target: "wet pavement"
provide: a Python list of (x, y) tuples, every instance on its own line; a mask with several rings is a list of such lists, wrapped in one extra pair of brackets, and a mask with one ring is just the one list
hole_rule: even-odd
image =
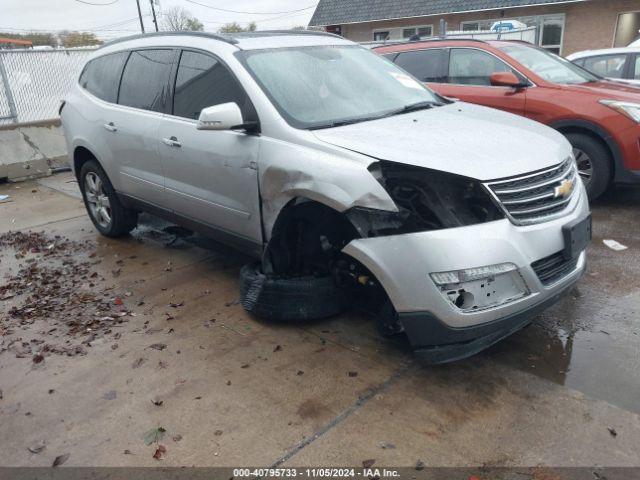
[[(19, 252), (10, 244), (0, 250), (0, 285), (6, 285), (22, 271), (31, 276), (20, 284), (24, 292), (56, 270), (62, 283), (72, 280), (66, 269), (81, 269), (74, 289), (56, 289), (54, 280), (32, 300), (53, 308), (44, 318), (24, 307), (24, 293), (0, 301), (0, 466), (49, 466), (57, 456), (69, 454), (64, 465), (113, 466), (361, 465), (364, 460), (375, 459), (377, 466), (413, 466), (420, 460), (428, 466), (488, 465), (493, 466), (640, 466), (640, 189), (618, 189), (594, 206), (594, 239), (589, 254), (589, 271), (571, 294), (522, 331), (477, 356), (449, 366), (428, 367), (413, 358), (404, 341), (379, 339), (370, 319), (351, 312), (325, 321), (296, 325), (265, 322), (249, 316), (238, 303), (237, 276), (245, 256), (201, 237), (182, 238), (181, 231), (147, 215), (131, 237), (115, 241), (98, 236), (87, 217), (70, 174), (61, 174), (38, 182), (0, 185), (0, 195), (9, 194), (12, 201), (0, 204), (0, 235), (11, 230), (44, 231), (43, 247)], [(602, 239), (614, 239), (630, 248), (617, 253), (604, 245)], [(160, 426), (165, 432), (147, 446), (144, 436)]]

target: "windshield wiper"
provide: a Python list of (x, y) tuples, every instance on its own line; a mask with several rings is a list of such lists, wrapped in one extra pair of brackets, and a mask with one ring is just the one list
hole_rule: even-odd
[(339, 127), (379, 119), (383, 117), (377, 116), (372, 117), (366, 117), (358, 118), (354, 119), (340, 120), (319, 125), (315, 125), (308, 128), (310, 130), (325, 129)]
[(395, 111), (391, 112), (388, 116), (392, 116), (397, 115), (408, 113), (421, 110), (429, 109), (437, 106), (441, 106), (443, 104), (435, 101), (423, 101), (419, 102), (413, 104), (407, 105)]

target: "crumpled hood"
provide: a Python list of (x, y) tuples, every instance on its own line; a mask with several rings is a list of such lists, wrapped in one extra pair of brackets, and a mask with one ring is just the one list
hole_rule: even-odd
[(525, 118), (488, 108), (461, 102), (457, 102), (446, 106), (340, 127), (314, 131), (316, 137), (325, 142), (381, 160), (385, 160), (448, 172), (481, 180), (499, 179), (523, 174), (556, 165), (568, 157), (572, 148), (563, 136), (551, 128)]

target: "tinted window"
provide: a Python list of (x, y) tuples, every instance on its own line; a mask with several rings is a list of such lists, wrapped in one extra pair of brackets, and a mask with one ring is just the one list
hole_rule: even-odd
[(406, 52), (399, 54), (395, 61), (396, 64), (410, 73), (423, 82), (445, 82), (447, 76), (448, 52), (445, 48), (419, 51)]
[(619, 55), (614, 55), (598, 56), (586, 58), (583, 65), (587, 70), (605, 77), (616, 78), (623, 78), (624, 76), (627, 59), (627, 54), (621, 54)]
[(490, 78), (493, 73), (502, 72), (512, 72), (517, 74), (506, 63), (494, 56), (483, 51), (472, 49), (452, 49), (450, 55), (449, 82), (455, 84), (491, 86)]
[(174, 103), (174, 115), (193, 119), (197, 119), (202, 109), (212, 106), (230, 102), (234, 102), (240, 106), (243, 111), (243, 117), (247, 119), (251, 117), (248, 105), (248, 98), (244, 91), (233, 76), (224, 65), (209, 55), (185, 51), (181, 55), (175, 86)]
[(121, 52), (97, 58), (89, 62), (82, 73), (80, 80), (80, 85), (95, 96), (106, 101), (115, 103), (117, 98), (118, 87), (123, 66), (127, 58), (128, 52)]
[(636, 80), (640, 80), (640, 54), (636, 56), (635, 63), (635, 73), (634, 77)]
[(163, 111), (168, 91), (169, 76), (174, 52), (170, 50), (141, 50), (132, 52), (125, 66), (122, 78), (118, 102), (120, 104), (142, 109), (160, 112)]

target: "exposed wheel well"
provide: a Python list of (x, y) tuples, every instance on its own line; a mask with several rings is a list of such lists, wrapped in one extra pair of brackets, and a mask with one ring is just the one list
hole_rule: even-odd
[(74, 170), (76, 177), (78, 177), (81, 169), (84, 164), (88, 161), (93, 160), (98, 160), (95, 156), (91, 151), (84, 147), (77, 147), (74, 151), (73, 158), (74, 166)]
[(334, 261), (346, 244), (360, 235), (345, 215), (321, 203), (303, 198), (297, 198), (290, 201), (281, 211), (274, 226), (271, 237), (264, 254), (263, 261), (264, 273), (287, 274), (326, 274)]
[(601, 135), (594, 131), (580, 126), (573, 126), (569, 125), (557, 128), (558, 131), (564, 135), (571, 134), (583, 134), (588, 136), (596, 141), (602, 145), (606, 150), (609, 155), (609, 161), (611, 169), (611, 179), (615, 178), (615, 168), (614, 153), (611, 148), (609, 144), (603, 139)]

